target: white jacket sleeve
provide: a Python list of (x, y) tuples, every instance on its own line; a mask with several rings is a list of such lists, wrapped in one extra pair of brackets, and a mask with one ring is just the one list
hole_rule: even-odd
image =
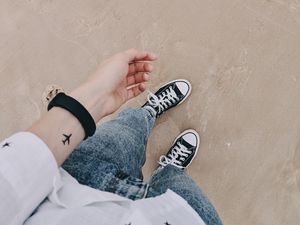
[(57, 164), (52, 154), (46, 144), (37, 136), (29, 132), (19, 132), (0, 143), (0, 225), (21, 225), (32, 213), (47, 196), (51, 192), (53, 185), (53, 181), (58, 172)]

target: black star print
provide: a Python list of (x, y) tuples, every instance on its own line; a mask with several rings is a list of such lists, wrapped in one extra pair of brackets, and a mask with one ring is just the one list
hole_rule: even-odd
[(165, 225), (172, 225), (167, 222), (165, 222)]
[(6, 142), (3, 146), (2, 144), (2, 148), (9, 147), (10, 147), (10, 145), (11, 143)]

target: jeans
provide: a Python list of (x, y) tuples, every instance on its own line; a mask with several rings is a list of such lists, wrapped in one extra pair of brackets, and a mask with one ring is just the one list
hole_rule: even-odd
[(148, 182), (143, 182), (142, 168), (145, 162), (146, 153), (145, 155), (147, 141), (155, 122), (155, 118), (145, 109), (142, 108), (138, 109), (127, 109), (120, 113), (118, 117), (97, 127), (95, 135), (82, 142), (64, 163), (62, 167), (82, 184), (87, 185), (93, 188), (117, 194), (124, 197), (134, 200), (145, 198), (158, 196), (170, 189), (186, 200), (189, 204), (200, 216), (207, 225), (221, 225), (222, 223), (214, 207), (193, 180), (182, 170), (172, 165), (167, 166), (156, 170)]

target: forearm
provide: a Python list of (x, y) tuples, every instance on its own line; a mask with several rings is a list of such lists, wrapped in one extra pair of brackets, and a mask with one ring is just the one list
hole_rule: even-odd
[[(69, 95), (81, 103), (91, 115), (96, 123), (103, 117), (116, 111), (121, 105), (145, 91), (146, 83), (149, 79), (149, 75), (144, 73), (151, 73), (154, 67), (149, 62), (157, 59), (156, 55), (148, 52), (140, 52), (134, 49), (130, 49), (122, 53), (117, 54), (109, 59), (104, 61), (95, 73), (83, 84), (78, 88), (71, 92)], [(56, 160), (59, 167), (72, 152), (78, 144), (82, 141), (85, 136), (85, 132), (82, 126), (75, 116), (66, 110), (58, 107), (54, 107), (48, 112), (38, 121), (27, 131), (34, 133), (46, 143)]]
[[(44, 115), (28, 129), (28, 131), (34, 133), (44, 141), (48, 146), (50, 150), (53, 154), (59, 167), (63, 164), (63, 163), (72, 152), (79, 143), (83, 140), (85, 136), (85, 132), (83, 128), (78, 119), (65, 109), (57, 107), (54, 107), (48, 112)], [(78, 88), (69, 94), (72, 97), (79, 101), (90, 112), (96, 123), (105, 115), (103, 110), (104, 106), (103, 101), (97, 99), (93, 96), (91, 96), (92, 91), (85, 91), (88, 89), (83, 85), (79, 88)]]

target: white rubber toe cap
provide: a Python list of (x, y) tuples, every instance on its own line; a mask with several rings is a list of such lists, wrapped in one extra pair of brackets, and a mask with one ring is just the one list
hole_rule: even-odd
[(178, 81), (177, 80), (176, 85), (180, 91), (183, 95), (187, 95), (187, 93), (188, 93), (190, 89), (190, 85), (184, 81)]
[(186, 133), (188, 134), (185, 134), (182, 138), (191, 145), (193, 146), (197, 146), (197, 136), (195, 134), (191, 133)]

